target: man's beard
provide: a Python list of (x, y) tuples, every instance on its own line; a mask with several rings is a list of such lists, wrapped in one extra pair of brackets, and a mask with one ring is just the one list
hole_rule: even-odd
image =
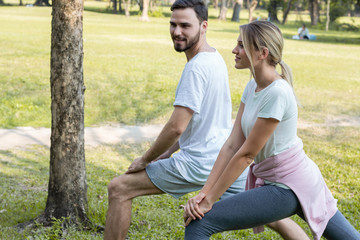
[(199, 42), (200, 36), (200, 30), (199, 32), (196, 36), (191, 39), (189, 39), (189, 42), (184, 46), (186, 47), (182, 47), (179, 43), (179, 45), (174, 44), (174, 49), (178, 52), (183, 52), (191, 48), (197, 43)]

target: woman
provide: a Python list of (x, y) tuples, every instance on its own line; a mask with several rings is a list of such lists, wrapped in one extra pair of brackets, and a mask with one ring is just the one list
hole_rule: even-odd
[[(337, 209), (336, 202), (327, 187), (316, 164), (304, 154), (302, 142), (297, 136), (297, 102), (293, 91), (291, 70), (282, 60), (283, 38), (279, 29), (272, 23), (265, 21), (256, 21), (240, 27), (240, 32), (237, 45), (232, 51), (235, 56), (235, 69), (250, 69), (253, 79), (247, 84), (242, 97), (241, 103), (231, 135), (222, 148), (211, 173), (205, 185), (197, 196), (189, 200), (184, 209), (184, 219), (186, 227), (185, 239), (208, 239), (212, 234), (228, 230), (254, 228), (255, 232), (262, 231), (262, 225), (297, 214), (307, 221), (315, 239), (319, 239), (323, 235), (329, 239), (360, 239), (360, 235)], [(246, 186), (249, 190), (215, 203), (222, 194), (252, 162)], [(282, 75), (276, 72), (277, 63), (281, 66)]]

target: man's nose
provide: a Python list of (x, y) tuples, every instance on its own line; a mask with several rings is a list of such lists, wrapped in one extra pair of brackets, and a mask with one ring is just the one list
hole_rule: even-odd
[(180, 27), (178, 26), (177, 25), (174, 29), (174, 35), (177, 36), (181, 35), (182, 31)]

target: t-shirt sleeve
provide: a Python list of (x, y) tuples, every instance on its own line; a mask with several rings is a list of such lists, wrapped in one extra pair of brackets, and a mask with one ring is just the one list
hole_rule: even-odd
[(180, 106), (187, 107), (197, 113), (200, 113), (201, 107), (202, 102), (205, 94), (206, 86), (206, 79), (198, 73), (194, 71), (189, 71), (185, 73), (184, 72), (177, 88), (175, 99), (174, 106)]
[(287, 105), (287, 95), (286, 90), (279, 87), (274, 87), (270, 89), (270, 90), (264, 98), (260, 108), (259, 110), (258, 117), (263, 118), (272, 118), (276, 119), (280, 121), (282, 120), (285, 114)]

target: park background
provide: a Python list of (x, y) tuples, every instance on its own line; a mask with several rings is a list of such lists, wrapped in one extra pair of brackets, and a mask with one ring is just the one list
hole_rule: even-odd
[[(360, 129), (360, 41), (358, 3), (354, 1), (336, 1), (338, 5), (347, 7), (326, 29), (325, 2), (321, 2), (320, 22), (313, 26), (305, 1), (298, 1), (304, 8), (291, 10), (285, 24), (278, 24), (285, 37), (284, 61), (291, 66), (294, 74), (294, 87), (300, 102), (298, 135), (303, 139), (306, 152), (319, 166), (331, 191), (338, 200), (339, 209), (360, 232)], [(142, 15), (137, 4), (132, 4), (127, 18), (123, 12), (114, 13), (112, 2), (104, 1), (84, 1), (84, 37), (85, 126), (164, 124), (172, 111), (175, 89), (186, 61), (185, 55), (174, 52), (169, 33), (169, 6), (158, 2), (149, 11), (149, 21), (140, 21)], [(51, 127), (50, 96), (50, 61), (51, 7), (35, 7), (33, 1), (21, 0), (22, 6), (17, 6), (21, 1), (3, 0), (5, 5), (0, 7), (0, 128), (33, 127)], [(102, 234), (94, 231), (78, 231), (74, 226), (62, 231), (62, 220), (55, 220), (51, 228), (41, 227), (21, 233), (10, 227), (34, 218), (45, 209), (49, 171), (49, 148), (37, 145), (24, 147), (0, 151), (0, 239), (102, 239)], [(88, 216), (93, 223), (104, 226), (107, 207), (107, 183), (115, 176), (123, 173), (134, 158), (140, 155), (150, 146), (151, 142), (111, 144), (94, 147), (86, 146), (87, 181), (88, 185)], [(176, 200), (166, 195), (139, 198), (134, 201), (132, 222), (129, 239), (183, 239), (183, 230), (180, 206), (191, 194)], [(247, 24), (249, 15), (245, 3), (240, 13), (240, 22), (232, 22), (232, 8), (228, 8), (225, 20), (219, 21), (219, 9), (209, 7), (209, 27), (207, 35), (208, 42), (219, 50), (228, 66), (234, 117), (239, 105), (242, 92), (250, 77), (249, 72), (234, 70), (234, 57), (231, 51), (236, 43), (239, 24)], [(280, 239), (277, 234), (267, 229), (264, 233), (254, 235), (251, 230), (229, 232), (215, 235), (212, 239)], [(290, 39), (304, 21), (312, 34), (317, 36), (316, 41), (296, 41)], [(267, 1), (261, 1), (253, 14), (253, 18), (268, 18)], [(297, 222), (310, 234), (309, 230), (301, 219), (294, 217)], [(277, 15), (281, 23), (282, 11), (278, 6)]]

